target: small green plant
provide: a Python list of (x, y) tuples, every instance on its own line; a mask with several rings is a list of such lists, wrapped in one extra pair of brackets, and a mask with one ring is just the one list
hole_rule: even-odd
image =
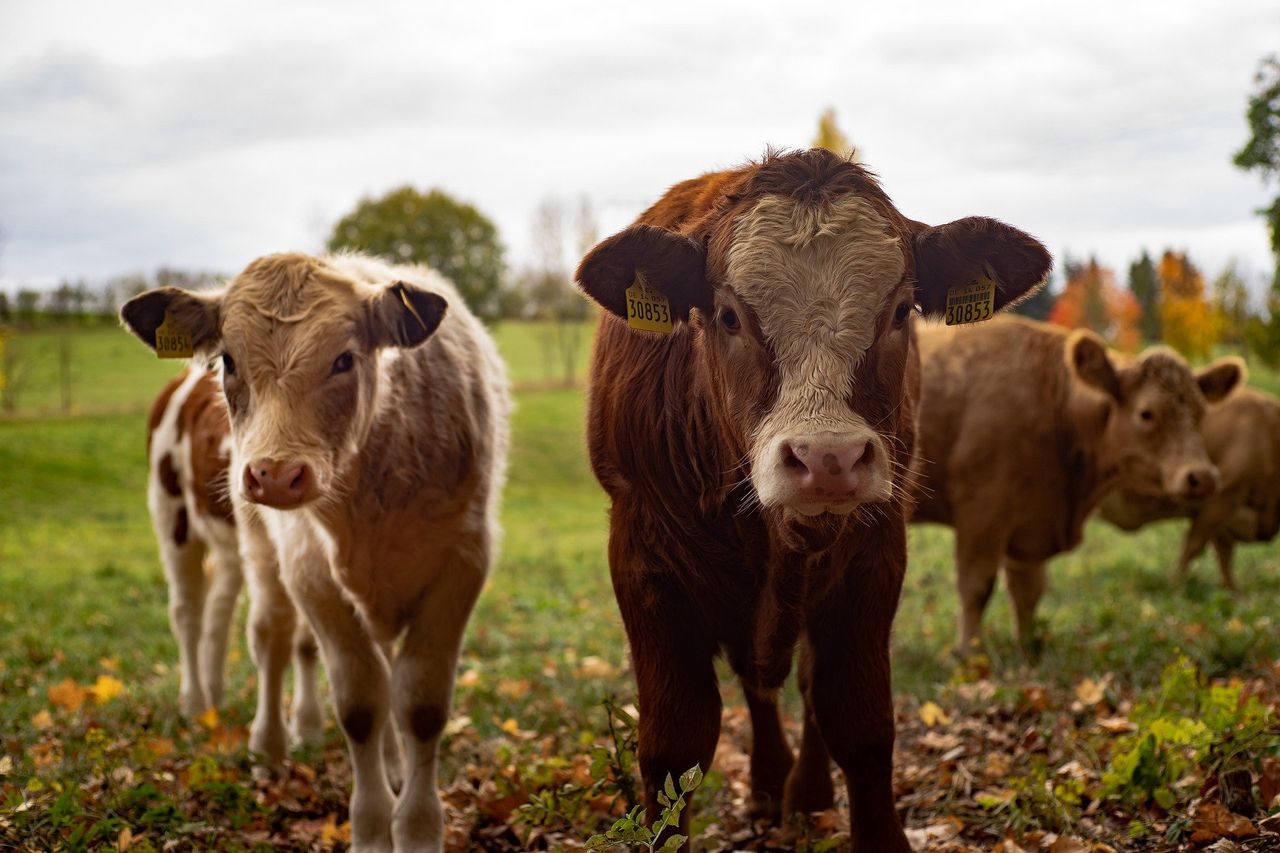
[(1160, 692), (1155, 702), (1139, 704), (1130, 716), (1138, 731), (1121, 742), (1102, 778), (1102, 794), (1129, 804), (1144, 805), (1152, 801), (1168, 812), (1198, 783), (1194, 781), (1239, 762), (1244, 754), (1260, 755), (1280, 748), (1280, 740), (1271, 711), (1255, 696), (1245, 695), (1242, 684), (1207, 685), (1196, 667), (1184, 658), (1168, 666), (1162, 674)]
[(646, 811), (638, 805), (612, 825), (606, 833), (593, 836), (587, 841), (587, 849), (593, 851), (608, 851), (619, 845), (627, 845), (652, 853), (672, 853), (680, 848), (688, 838), (678, 833), (663, 836), (668, 830), (679, 825), (681, 815), (690, 797), (703, 781), (703, 774), (700, 767), (695, 765), (681, 775), (677, 787), (669, 773), (666, 777), (663, 790), (659, 792), (657, 798), (662, 810), (658, 819), (652, 826), (648, 825)]

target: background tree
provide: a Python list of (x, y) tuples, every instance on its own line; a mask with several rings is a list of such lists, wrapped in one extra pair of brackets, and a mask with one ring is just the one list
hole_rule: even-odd
[(15, 300), (15, 320), (18, 325), (28, 328), (34, 325), (40, 300), (40, 293), (29, 289), (18, 289)]
[(1140, 345), (1140, 337), (1137, 326), (1139, 308), (1132, 295), (1118, 287), (1114, 271), (1091, 258), (1086, 264), (1078, 264), (1068, 261), (1065, 270), (1067, 278), (1061, 294), (1055, 302), (1049, 318), (1050, 322), (1070, 328), (1089, 328), (1121, 349), (1134, 350)]
[(1217, 319), (1206, 300), (1204, 279), (1199, 271), (1190, 261), (1185, 253), (1166, 250), (1162, 256), (1158, 270), (1161, 288), (1161, 321), (1164, 341), (1191, 359), (1207, 358), (1217, 337)]
[(1144, 342), (1156, 342), (1162, 339), (1160, 308), (1160, 286), (1154, 262), (1144, 247), (1139, 259), (1130, 264), (1128, 272), (1128, 286), (1140, 310), (1139, 331)]
[(857, 162), (861, 162), (861, 158), (857, 149), (837, 125), (834, 108), (828, 107), (819, 118), (817, 134), (811, 143), (812, 147), (825, 149), (843, 157), (848, 157)]
[(1250, 316), (1250, 302), (1248, 288), (1233, 259), (1214, 280), (1212, 286), (1212, 306), (1218, 322), (1219, 341), (1236, 347), (1246, 346), (1245, 334)]
[(1267, 316), (1252, 319), (1246, 327), (1246, 337), (1251, 350), (1270, 364), (1280, 365), (1280, 55), (1271, 55), (1263, 59), (1255, 76), (1256, 91), (1249, 98), (1246, 116), (1251, 136), (1233, 159), (1234, 164), (1243, 170), (1256, 172), (1265, 184), (1278, 192), (1269, 206), (1258, 211), (1266, 221), (1275, 262), (1271, 284), (1266, 299)]
[(583, 196), (571, 224), (559, 201), (549, 197), (542, 202), (535, 213), (532, 230), (535, 264), (521, 275), (527, 314), (540, 321), (539, 336), (543, 350), (545, 372), (549, 380), (558, 372), (563, 385), (571, 386), (575, 383), (577, 358), (583, 342), (585, 321), (589, 315), (589, 305), (573, 287), (569, 268), (565, 261), (566, 230), (572, 228), (574, 256), (582, 256), (598, 241), (598, 225), (589, 199)]
[(406, 185), (378, 198), (365, 198), (335, 225), (326, 245), (330, 251), (353, 249), (367, 252), (394, 263), (420, 263), (428, 265), (453, 281), (471, 309), (483, 318), (492, 320), (500, 314), (505, 260), (496, 225), (473, 206), (456, 200), (436, 188), (424, 194)]

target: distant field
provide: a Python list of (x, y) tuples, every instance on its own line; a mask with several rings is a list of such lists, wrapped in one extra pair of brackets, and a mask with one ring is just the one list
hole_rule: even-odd
[[(184, 723), (176, 716), (176, 654), (166, 615), (166, 591), (145, 509), (144, 406), (176, 365), (157, 361), (121, 331), (97, 328), (76, 336), (78, 406), (104, 413), (71, 418), (31, 416), (58, 405), (45, 373), (34, 372), (22, 418), (0, 422), (0, 839), (35, 849), (117, 847), (123, 830), (200, 849), (324, 849), (321, 823), (345, 821), (347, 765), (339, 734), (331, 726), (325, 750), (304, 754), (285, 783), (254, 782), (242, 742), (252, 711), (254, 673), (238, 627), (227, 705), (212, 725)], [(987, 659), (959, 664), (951, 653), (956, 608), (950, 532), (933, 526), (911, 529), (908, 580), (894, 636), (895, 687), (899, 708), (901, 805), (913, 827), (962, 814), (967, 849), (989, 850), (1007, 832), (1079, 832), (1086, 799), (1046, 806), (1036, 795), (1070, 756), (1088, 770), (1081, 788), (1093, 796), (1116, 739), (1094, 723), (1156, 698), (1162, 670), (1184, 656), (1208, 677), (1241, 679), (1262, 695), (1280, 695), (1280, 550), (1273, 544), (1238, 551), (1239, 595), (1222, 593), (1209, 559), (1200, 560), (1186, 589), (1173, 588), (1167, 578), (1179, 548), (1182, 525), (1174, 521), (1130, 536), (1093, 523), (1080, 550), (1050, 563), (1050, 589), (1041, 609), (1045, 639), (1042, 657), (1030, 664), (1013, 645), (1011, 613), (1002, 592), (989, 608)], [(503, 554), (468, 630), (443, 774), (455, 850), (474, 844), (498, 851), (575, 844), (613, 820), (607, 800), (586, 798), (546, 821), (555, 832), (531, 842), (511, 811), (534, 796), (591, 780), (591, 753), (613, 743), (603, 700), (634, 704), (634, 689), (606, 563), (606, 501), (589, 473), (582, 438), (583, 396), (579, 389), (545, 389), (538, 326), (504, 323), (495, 332), (519, 385), (510, 478), (505, 497)], [(701, 802), (702, 849), (827, 849), (771, 842), (742, 821), (745, 727), (735, 687), (727, 684), (723, 749)], [(1172, 825), (1163, 813), (1125, 804), (1104, 836), (1118, 850), (1127, 830), (1156, 843)], [(120, 680), (123, 697), (68, 707), (64, 685), (90, 685), (104, 675)], [(947, 723), (921, 723), (919, 708), (932, 700), (950, 715)], [(798, 702), (791, 688), (784, 696), (794, 729)], [(1255, 369), (1255, 378), (1277, 391), (1276, 375)], [(52, 339), (44, 334), (26, 342), (36, 351)], [(1252, 759), (1280, 752), (1275, 739)], [(1033, 735), (1057, 746), (1026, 746)]]
[[(5, 342), (19, 365), (11, 381), (17, 399), (16, 414), (21, 417), (73, 414), (127, 412), (145, 408), (183, 362), (157, 359), (134, 337), (115, 325), (99, 324), (73, 327), (64, 333), (56, 330), (12, 331)], [(514, 385), (548, 387), (565, 383), (567, 360), (572, 366), (573, 381), (583, 382), (594, 321), (569, 325), (565, 344), (560, 343), (564, 331), (552, 323), (507, 321), (496, 324), (492, 330), (509, 368)], [(62, 380), (63, 347), (69, 354), (68, 382)], [(69, 389), (69, 411), (63, 408), (63, 387)], [(0, 410), (0, 419), (9, 413)]]

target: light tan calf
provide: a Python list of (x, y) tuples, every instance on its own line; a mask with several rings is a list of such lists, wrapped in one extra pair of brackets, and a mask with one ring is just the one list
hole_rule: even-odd
[(1217, 479), (1198, 432), (1207, 397), (1218, 399), (1236, 385), (1242, 369), (1235, 359), (1216, 364), (1195, 375), (1173, 351), (1157, 348), (1130, 362), (1113, 358), (1096, 336), (1017, 318), (1000, 318), (973, 326), (924, 326), (920, 331), (922, 389), (919, 416), (921, 456), (918, 505), (913, 520), (947, 523), (956, 529), (957, 584), (962, 607), (958, 636), (961, 650), (977, 640), (982, 616), (1002, 565), (1015, 609), (1019, 640), (1031, 641), (1034, 612), (1046, 586), (1045, 561), (1078, 545), (1085, 520), (1105, 494), (1118, 487), (1155, 495), (1202, 495), (1211, 492)]
[(1134, 530), (1158, 519), (1190, 517), (1191, 521), (1177, 565), (1177, 576), (1184, 581), (1190, 564), (1212, 542), (1217, 556), (1223, 585), (1229, 589), (1236, 588), (1231, 564), (1236, 543), (1269, 542), (1280, 532), (1280, 400), (1258, 390), (1241, 387), (1208, 409), (1201, 430), (1208, 453), (1219, 470), (1220, 482), (1216, 493), (1202, 500), (1177, 502), (1126, 491), (1113, 492), (1100, 506), (1100, 516), (1123, 529)]
[[(153, 347), (162, 321), (189, 334), (198, 357), (217, 357), (231, 418), (233, 490), (239, 519), (262, 521), (279, 558), (280, 576), (253, 578), (255, 608), (296, 601), (315, 631), (333, 688), (334, 706), (351, 750), (354, 775), (351, 815), (354, 847), (359, 850), (441, 850), (443, 818), (436, 780), (437, 748), (451, 702), (455, 667), (463, 630), (494, 557), (498, 538), (497, 509), (507, 453), (509, 399), (505, 372), (493, 343), (448, 282), (426, 270), (389, 266), (361, 256), (312, 257), (286, 253), (256, 260), (221, 292), (197, 295), (168, 287), (142, 294), (126, 305), (121, 315), (140, 338)], [(396, 798), (392, 785), (397, 774), (381, 749), (393, 714), (408, 750), (404, 786)], [(265, 645), (259, 667), (284, 670), (292, 625), (282, 625)]]

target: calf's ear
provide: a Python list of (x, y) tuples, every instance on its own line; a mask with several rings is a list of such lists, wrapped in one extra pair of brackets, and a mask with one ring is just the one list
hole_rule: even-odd
[(1071, 333), (1067, 340), (1065, 353), (1069, 369), (1085, 384), (1107, 394), (1118, 401), (1122, 394), (1118, 373), (1108, 354), (1106, 346), (1096, 334), (1088, 330), (1078, 329)]
[(1195, 378), (1205, 398), (1210, 402), (1216, 402), (1221, 400), (1237, 387), (1244, 384), (1247, 374), (1245, 363), (1239, 357), (1227, 356), (1195, 371)]
[(914, 240), (917, 284), (917, 301), (926, 316), (944, 313), (948, 290), (976, 283), (984, 277), (994, 277), (996, 285), (994, 310), (998, 310), (1014, 304), (1038, 290), (1045, 281), (1052, 264), (1051, 256), (1044, 246), (1032, 236), (997, 220), (984, 217), (969, 217), (938, 226), (918, 224)]
[(698, 242), (665, 229), (647, 225), (634, 225), (596, 245), (581, 261), (575, 276), (577, 284), (584, 293), (607, 310), (623, 319), (627, 317), (626, 290), (634, 284), (639, 273), (650, 287), (656, 289), (669, 301), (673, 321), (687, 320), (692, 307), (708, 312), (712, 304), (711, 290), (705, 278), (705, 252)]
[(222, 295), (218, 292), (198, 294), (173, 287), (162, 287), (141, 293), (124, 304), (120, 311), (120, 318), (124, 326), (152, 349), (156, 349), (156, 331), (167, 320), (167, 327), (171, 332), (187, 335), (194, 350), (207, 349), (215, 345), (221, 337), (219, 315)]
[(442, 296), (408, 282), (396, 281), (371, 299), (368, 310), (371, 340), (375, 346), (414, 348), (425, 342), (437, 329), (447, 310), (447, 302)]

